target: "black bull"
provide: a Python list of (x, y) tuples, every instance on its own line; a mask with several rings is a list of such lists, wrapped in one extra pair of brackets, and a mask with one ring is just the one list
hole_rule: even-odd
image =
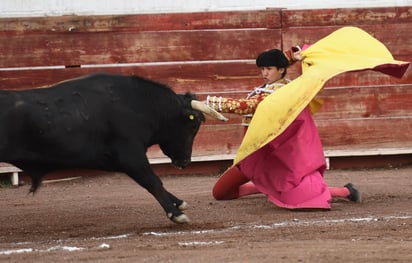
[(159, 177), (155, 175), (146, 156), (147, 148), (157, 143), (165, 155), (169, 157), (175, 166), (183, 168), (190, 163), (193, 141), (204, 118), (201, 110), (217, 118), (225, 118), (194, 99), (194, 95), (187, 93), (183, 95), (174, 93), (168, 86), (134, 76), (126, 76), (103, 74), (96, 74), (62, 82), (47, 88), (43, 88), (19, 91), (0, 91), (0, 161), (13, 164), (25, 171), (33, 179), (30, 191), (34, 193), (39, 186), (44, 175), (51, 171), (65, 169), (80, 168), (122, 172), (126, 174), (151, 193), (158, 201), (172, 221), (179, 223), (189, 222), (188, 217), (180, 211), (186, 207), (186, 203), (165, 190)]

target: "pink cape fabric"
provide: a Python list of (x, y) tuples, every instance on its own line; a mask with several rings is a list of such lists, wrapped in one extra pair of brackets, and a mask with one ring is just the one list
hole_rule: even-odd
[(318, 132), (309, 109), (307, 106), (283, 133), (269, 143), (240, 162), (238, 165), (243, 174), (253, 182), (258, 190), (266, 195), (270, 201), (278, 206), (290, 209), (309, 208), (331, 208), (331, 195), (325, 182), (323, 176), (326, 166), (323, 150)]

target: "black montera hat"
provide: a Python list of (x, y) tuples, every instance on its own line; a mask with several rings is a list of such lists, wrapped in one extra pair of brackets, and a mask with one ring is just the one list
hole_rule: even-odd
[(284, 68), (288, 67), (289, 63), (288, 60), (282, 51), (277, 49), (273, 49), (260, 53), (256, 60), (256, 65), (259, 67), (265, 67), (274, 66), (280, 68)]

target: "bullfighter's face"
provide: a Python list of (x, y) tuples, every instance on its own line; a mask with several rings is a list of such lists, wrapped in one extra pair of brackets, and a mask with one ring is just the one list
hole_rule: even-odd
[(265, 67), (260, 67), (261, 73), (263, 79), (266, 84), (270, 84), (275, 82), (281, 79), (282, 77), (282, 75), (285, 69), (283, 68), (278, 68), (274, 66), (269, 66)]

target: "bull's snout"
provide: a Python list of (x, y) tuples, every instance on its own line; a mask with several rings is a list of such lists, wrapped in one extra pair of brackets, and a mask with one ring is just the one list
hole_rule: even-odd
[(184, 169), (185, 168), (190, 164), (191, 160), (190, 159), (186, 159), (184, 160), (174, 160), (173, 159), (172, 164), (175, 166), (180, 169)]

